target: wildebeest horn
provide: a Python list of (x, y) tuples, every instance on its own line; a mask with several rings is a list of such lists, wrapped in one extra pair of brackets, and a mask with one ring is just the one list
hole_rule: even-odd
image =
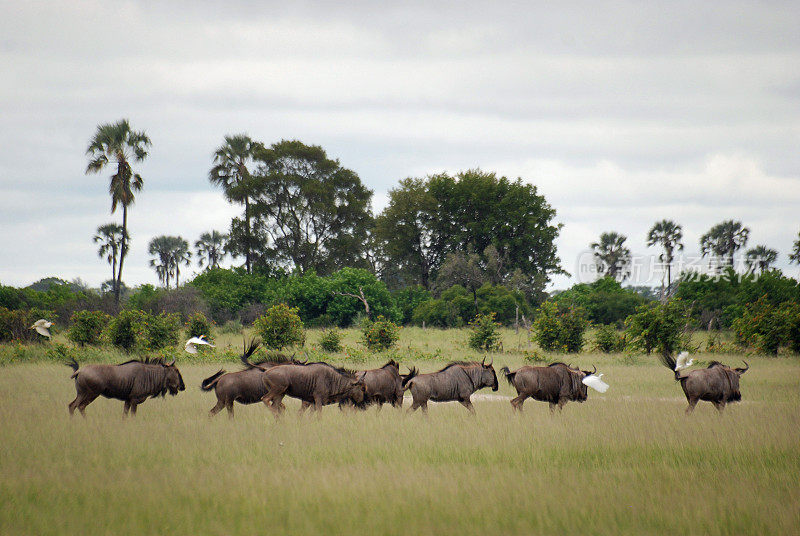
[(485, 366), (490, 367), (493, 365), (493, 355), (492, 358), (489, 364)]
[(744, 363), (746, 367), (744, 370), (748, 370), (749, 368), (749, 364), (745, 361), (743, 360)]
[(596, 374), (597, 370), (595, 365), (593, 363), (593, 370), (592, 374)]
[(171, 362), (166, 365), (167, 367), (171, 367), (175, 365), (176, 360), (174, 358)]
[(485, 365), (485, 357), (483, 357), (482, 360), (481, 364), (482, 366)]

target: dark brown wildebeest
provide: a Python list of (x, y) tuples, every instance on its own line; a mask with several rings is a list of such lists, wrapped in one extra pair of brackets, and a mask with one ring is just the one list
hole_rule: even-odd
[(384, 403), (389, 403), (396, 407), (402, 407), (403, 401), (403, 393), (404, 379), (406, 384), (416, 373), (416, 369), (410, 369), (408, 374), (401, 376), (399, 372), (399, 364), (392, 359), (380, 368), (358, 372), (355, 377), (362, 380), (365, 385), (365, 404), (378, 404), (380, 409)]
[(439, 402), (450, 401), (458, 401), (472, 413), (476, 413), (469, 397), (477, 390), (486, 387), (491, 387), (494, 392), (499, 388), (496, 374), (492, 363), (485, 364), (485, 359), (481, 362), (452, 362), (438, 372), (417, 375), (408, 379), (403, 390), (411, 390), (413, 401), (410, 412), (422, 407), (423, 412), (427, 412), (427, 402), (431, 400)]
[(210, 416), (214, 416), (224, 408), (227, 408), (229, 417), (234, 417), (234, 401), (245, 405), (260, 402), (267, 391), (261, 378), (264, 369), (289, 363), (299, 363), (282, 355), (271, 356), (266, 360), (251, 364), (247, 360), (256, 350), (260, 344), (254, 340), (245, 349), (241, 358), (247, 368), (238, 372), (226, 373), (224, 368), (201, 382), (201, 390), (207, 392), (214, 388), (218, 403), (210, 410)]
[(584, 402), (587, 398), (587, 386), (581, 382), (584, 377), (591, 375), (594, 371), (582, 371), (560, 362), (539, 367), (529, 366), (524, 366), (514, 372), (510, 371), (508, 367), (504, 367), (500, 370), (506, 377), (509, 384), (515, 387), (518, 396), (510, 401), (514, 410), (522, 410), (524, 401), (528, 398), (549, 403), (549, 408), (552, 414), (557, 406), (560, 411), (568, 401)]
[(363, 403), (365, 396), (365, 386), (363, 381), (356, 378), (356, 372), (321, 362), (314, 363), (290, 364), (269, 368), (256, 364), (252, 366), (263, 370), (261, 378), (267, 392), (261, 399), (277, 417), (286, 409), (282, 401), (285, 395), (302, 400), (301, 413), (311, 405), (317, 411), (321, 411), (322, 406), (350, 399), (356, 406)]
[(71, 377), (75, 379), (77, 397), (68, 405), (71, 416), (76, 408), (85, 416), (85, 407), (100, 396), (124, 401), (124, 416), (130, 411), (135, 416), (138, 405), (142, 403), (149, 397), (165, 396), (168, 391), (173, 396), (186, 389), (183, 380), (174, 360), (167, 365), (161, 360), (133, 360), (117, 365), (87, 365), (81, 369), (75, 358), (67, 364), (75, 371)]
[(682, 375), (680, 371), (675, 371), (676, 361), (671, 355), (660, 354), (660, 358), (663, 364), (674, 372), (675, 381), (679, 381), (689, 404), (686, 410), (686, 414), (690, 414), (700, 400), (711, 402), (720, 413), (724, 410), (726, 404), (740, 401), (739, 379), (750, 367), (745, 361), (745, 368), (732, 368), (717, 361), (713, 361), (706, 369), (697, 369), (689, 371)]

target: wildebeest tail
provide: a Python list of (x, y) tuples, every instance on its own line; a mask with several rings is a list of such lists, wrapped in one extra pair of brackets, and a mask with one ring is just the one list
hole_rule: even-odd
[(73, 369), (73, 373), (70, 378), (72, 378), (71, 379), (76, 377), (78, 373), (79, 365), (75, 359), (74, 357), (64, 365), (71, 367)]
[(214, 387), (221, 376), (226, 373), (224, 369), (220, 369), (217, 373), (203, 380), (200, 387), (202, 391), (210, 391)]
[(511, 385), (513, 385), (513, 381), (515, 377), (516, 373), (517, 372), (511, 372), (509, 368), (507, 366), (503, 366), (500, 371), (505, 375), (507, 382)]
[(410, 367), (409, 369), (409, 373), (404, 375), (401, 375), (401, 385), (404, 389), (405, 388), (409, 381), (418, 374), (418, 369), (415, 367)]
[(674, 375), (675, 381), (679, 381), (682, 378), (679, 371), (675, 370), (677, 363), (674, 357), (670, 354), (666, 352), (662, 352), (658, 354), (659, 359), (663, 365), (673, 371)]
[(261, 343), (256, 338), (252, 338), (249, 345), (245, 346), (244, 351), (241, 357), (241, 361), (250, 368), (255, 366), (248, 360), (257, 349)]

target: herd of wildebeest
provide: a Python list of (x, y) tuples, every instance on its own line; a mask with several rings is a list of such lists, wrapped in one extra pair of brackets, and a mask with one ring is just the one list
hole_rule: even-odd
[[(421, 374), (414, 366), (402, 375), (398, 362), (391, 360), (378, 369), (355, 371), (320, 362), (307, 362), (280, 355), (253, 363), (249, 360), (260, 344), (252, 340), (240, 357), (246, 368), (236, 372), (221, 370), (201, 382), (201, 391), (215, 391), (218, 403), (209, 411), (212, 417), (224, 408), (233, 417), (235, 401), (242, 404), (264, 403), (277, 417), (286, 409), (282, 399), (287, 396), (301, 400), (301, 414), (309, 407), (321, 412), (322, 406), (336, 403), (342, 408), (366, 409), (370, 405), (402, 407), (404, 392), (410, 391), (413, 401), (410, 410), (422, 409), (426, 413), (428, 402), (457, 401), (474, 414), (471, 395), (486, 386), (498, 391), (498, 379), (492, 362), (459, 361), (450, 363), (436, 372)], [(176, 394), (186, 388), (175, 362), (166, 363), (162, 360), (132, 360), (116, 365), (89, 365), (81, 367), (74, 359), (67, 364), (73, 368), (77, 397), (68, 405), (71, 416), (77, 408), (84, 415), (86, 406), (100, 396), (124, 401), (124, 415), (135, 414), (138, 406), (148, 398)], [(587, 398), (587, 385), (604, 385), (592, 371), (582, 370), (558, 361), (545, 366), (524, 366), (513, 372), (504, 366), (501, 370), (509, 384), (515, 388), (518, 396), (510, 400), (513, 410), (521, 410), (527, 398), (549, 403), (550, 410), (561, 409), (569, 401), (584, 402)], [(662, 364), (674, 371), (675, 380), (680, 383), (689, 404), (686, 412), (691, 413), (699, 400), (711, 402), (721, 412), (728, 403), (740, 401), (739, 378), (750, 368), (732, 368), (714, 360), (707, 368), (692, 370), (684, 374), (672, 356), (661, 355)]]

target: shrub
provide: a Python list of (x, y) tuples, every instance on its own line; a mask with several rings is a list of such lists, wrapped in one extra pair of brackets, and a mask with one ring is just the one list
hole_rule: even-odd
[(548, 300), (540, 306), (537, 317), (533, 323), (533, 332), (532, 336), (542, 349), (553, 351), (578, 352), (582, 349), (584, 332), (588, 326), (588, 321), (583, 310), (579, 308), (561, 306)]
[(111, 345), (127, 351), (133, 350), (141, 336), (143, 328), (142, 319), (146, 313), (136, 310), (123, 310), (113, 319), (108, 323), (102, 337)]
[(87, 345), (96, 345), (100, 343), (103, 330), (112, 318), (110, 316), (100, 311), (88, 311), (85, 310), (74, 312), (70, 320), (71, 324), (68, 334), (68, 338), (81, 346)]
[(209, 340), (213, 340), (213, 325), (211, 321), (207, 319), (203, 313), (197, 312), (190, 316), (186, 325), (188, 333), (188, 337), (197, 337), (204, 336)]
[(399, 338), (399, 327), (393, 322), (384, 318), (383, 316), (379, 316), (374, 322), (364, 322), (363, 331), (363, 342), (368, 349), (373, 350), (385, 350), (394, 346)]
[(600, 351), (605, 353), (620, 352), (625, 348), (626, 342), (625, 335), (618, 333), (614, 325), (608, 324), (601, 324), (598, 328), (595, 334), (595, 348)]
[(143, 318), (145, 322), (144, 331), (143, 347), (148, 350), (156, 350), (177, 344), (180, 338), (181, 327), (180, 316), (178, 313), (162, 313), (158, 315), (147, 315)]
[(238, 334), (242, 332), (243, 326), (241, 322), (237, 319), (233, 319), (225, 322), (220, 328), (220, 332), (227, 334)]
[(628, 317), (625, 322), (626, 326), (626, 335), (632, 347), (643, 349), (648, 355), (653, 350), (657, 350), (663, 353), (671, 354), (682, 347), (686, 347), (689, 342), (684, 333), (690, 317), (689, 313), (681, 300), (675, 299), (665, 303), (644, 305), (637, 309), (637, 313)]
[(539, 352), (534, 349), (527, 351), (523, 354), (523, 359), (528, 362), (535, 363), (542, 363), (550, 360), (543, 354)]
[(334, 328), (333, 329), (325, 330), (320, 339), (320, 345), (323, 350), (330, 353), (336, 353), (342, 351), (342, 343), (341, 345), (342, 337), (341, 333), (338, 329)]
[[(30, 329), (30, 326), (37, 320), (41, 318), (52, 320), (56, 319), (53, 311), (36, 308), (29, 309), (11, 310), (4, 307), (0, 307), (0, 342), (14, 340), (24, 342), (29, 342), (38, 341), (44, 338), (35, 331)], [(51, 333), (55, 332), (55, 327), (50, 328)]]
[(290, 307), (285, 304), (277, 304), (270, 308), (254, 322), (254, 328), (261, 338), (265, 348), (280, 350), (287, 346), (298, 345), (302, 346), (305, 342), (304, 326), (298, 314), (298, 308)]
[(477, 350), (490, 351), (499, 349), (500, 345), (500, 334), (498, 329), (501, 325), (494, 321), (496, 313), (492, 312), (487, 314), (480, 314), (469, 324), (471, 332), (468, 341), (469, 346)]
[(768, 301), (767, 296), (763, 296), (756, 301), (746, 306), (743, 315), (732, 323), (737, 344), (746, 347), (754, 347), (765, 354), (777, 356), (780, 347), (787, 344), (791, 346), (794, 352), (798, 350), (798, 330), (800, 330), (800, 306), (793, 303), (786, 303), (776, 307)]

